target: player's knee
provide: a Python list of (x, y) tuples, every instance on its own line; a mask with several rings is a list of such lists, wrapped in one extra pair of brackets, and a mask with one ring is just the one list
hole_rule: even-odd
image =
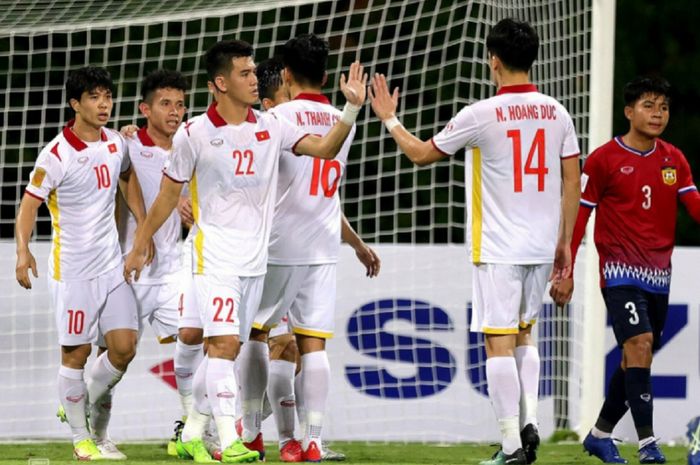
[(87, 362), (87, 360), (91, 353), (91, 344), (85, 344), (78, 346), (62, 346), (62, 358), (61, 362), (63, 366), (76, 369), (83, 369)]
[(202, 344), (203, 340), (203, 330), (199, 328), (181, 328), (178, 332), (178, 338), (183, 344), (188, 345), (197, 345)]
[(251, 331), (249, 339), (251, 341), (255, 341), (260, 342), (267, 343), (268, 339), (268, 331), (261, 329), (252, 328)]
[(623, 346), (625, 365), (628, 366), (647, 366), (651, 363), (653, 343), (653, 337), (651, 333), (647, 333), (630, 338), (626, 341)]
[(234, 360), (238, 354), (240, 346), (238, 342), (231, 337), (213, 337), (209, 339), (207, 353), (209, 358), (220, 358), (230, 360)]
[(270, 340), (270, 349), (271, 359), (282, 360), (292, 363), (296, 362), (298, 351), (297, 345), (293, 335), (285, 335)]

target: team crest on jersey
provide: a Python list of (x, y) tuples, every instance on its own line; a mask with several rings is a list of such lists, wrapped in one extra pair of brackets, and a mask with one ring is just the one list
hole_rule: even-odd
[(255, 135), (258, 142), (260, 142), (265, 141), (270, 139), (270, 136), (269, 131), (265, 130), (264, 131), (256, 132)]
[(676, 169), (673, 167), (666, 167), (662, 169), (662, 177), (665, 184), (669, 185), (673, 185), (677, 182)]
[(46, 171), (42, 168), (40, 167), (35, 170), (33, 177), (32, 175), (31, 183), (33, 186), (38, 188), (41, 187), (43, 181), (46, 175)]
[(112, 143), (113, 144), (109, 144), (108, 147), (109, 152), (113, 154), (117, 152), (118, 149), (117, 148), (116, 144)]

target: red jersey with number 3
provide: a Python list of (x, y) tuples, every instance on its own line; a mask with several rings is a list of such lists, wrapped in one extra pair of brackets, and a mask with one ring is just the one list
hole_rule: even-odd
[(475, 263), (529, 264), (553, 263), (559, 226), (561, 199), (561, 158), (578, 157), (579, 148), (573, 123), (566, 109), (554, 99), (538, 92), (534, 85), (503, 86), (494, 97), (475, 103), (461, 110), (432, 141), (437, 149), (448, 156), (465, 146), (469, 149), (465, 157), (465, 181), (467, 204), (467, 235), (471, 260)]
[[(297, 155), (289, 151), (283, 152), (280, 159), (277, 198), (271, 236), (268, 263), (278, 265), (312, 265), (337, 263), (340, 248), (341, 208), (338, 188), (345, 171), (349, 150), (355, 134), (354, 125), (335, 159), (325, 160)], [(332, 106), (324, 95), (301, 93), (293, 100), (277, 106), (271, 111), (285, 118), (305, 132), (322, 136), (328, 133), (340, 118), (341, 112)]]
[(583, 169), (581, 207), (596, 208), (595, 229), (595, 242), (600, 258), (601, 286), (634, 285), (651, 292), (665, 293), (669, 291), (671, 275), (671, 258), (675, 237), (676, 220), (679, 196), (696, 190), (688, 163), (681, 150), (658, 138), (651, 151), (641, 152), (625, 145), (619, 136), (595, 150), (586, 160)]

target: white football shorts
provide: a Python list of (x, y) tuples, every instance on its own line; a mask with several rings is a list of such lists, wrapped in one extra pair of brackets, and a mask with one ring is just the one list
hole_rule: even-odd
[(97, 342), (98, 332), (104, 334), (116, 329), (125, 329), (138, 330), (139, 326), (136, 301), (132, 288), (124, 281), (122, 264), (90, 280), (57, 281), (49, 276), (47, 280), (52, 304), (54, 308), (60, 346), (75, 346)]
[(335, 318), (336, 286), (336, 264), (324, 264), (320, 265), (303, 265), (283, 266), (269, 265), (263, 288), (263, 296), (259, 311), (255, 318), (255, 327), (262, 329), (270, 329), (278, 325), (284, 316), (288, 314), (290, 327), (295, 334), (311, 336), (327, 339), (333, 337)]
[(179, 283), (175, 281), (162, 284), (139, 284), (135, 282), (132, 286), (137, 302), (139, 318), (139, 338), (146, 323), (150, 324), (159, 342), (164, 343), (175, 342), (178, 331), (180, 289)]
[(542, 305), (547, 282), (552, 269), (552, 264), (518, 265), (482, 263), (472, 265), (473, 300), (472, 307), (471, 331), (489, 334), (517, 334), (520, 328), (524, 328), (535, 323), (539, 315)]

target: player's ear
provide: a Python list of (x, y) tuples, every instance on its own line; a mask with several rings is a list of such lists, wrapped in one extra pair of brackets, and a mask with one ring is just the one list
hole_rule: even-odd
[(326, 85), (328, 77), (328, 73), (326, 72), (324, 72), (324, 73), (321, 84), (322, 87)]
[(220, 92), (226, 93), (227, 89), (225, 79), (223, 75), (217, 75), (214, 80), (213, 84), (214, 88)]
[(77, 114), (80, 107), (80, 101), (76, 100), (78, 99), (71, 98), (69, 101), (69, 104), (73, 111)]
[(266, 97), (262, 99), (261, 104), (264, 110), (266, 111), (273, 107), (274, 107), (274, 102), (270, 99)]
[(282, 78), (285, 85), (290, 86), (292, 78), (292, 74), (288, 67), (284, 67), (282, 70)]
[(634, 105), (625, 105), (624, 110), (624, 114), (626, 118), (627, 119), (631, 121), (634, 111)]
[(145, 102), (143, 101), (139, 103), (139, 107), (138, 107), (141, 114), (148, 118), (150, 117), (150, 106)]

